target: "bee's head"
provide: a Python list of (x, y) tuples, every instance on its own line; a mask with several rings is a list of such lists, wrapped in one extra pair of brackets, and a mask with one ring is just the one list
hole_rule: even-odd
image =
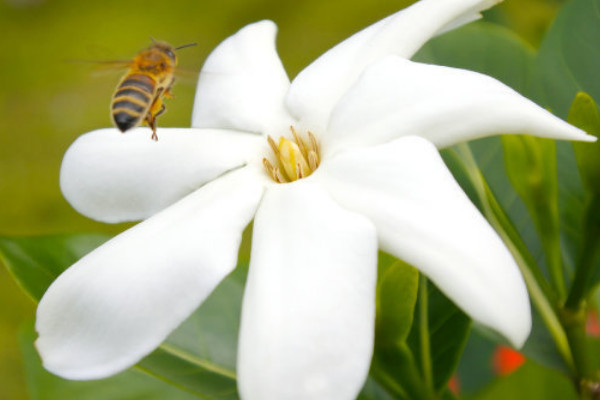
[(190, 43), (176, 47), (174, 47), (169, 44), (165, 42), (157, 41), (152, 38), (153, 44), (150, 48), (154, 48), (158, 50), (168, 57), (176, 66), (177, 58), (176, 51), (187, 47), (196, 46), (198, 43)]
[(165, 42), (155, 42), (152, 47), (154, 48), (160, 52), (164, 55), (171, 61), (173, 65), (177, 65), (177, 56), (175, 52), (175, 48), (169, 44)]
[(157, 41), (153, 40), (153, 44), (149, 47), (138, 54), (136, 64), (139, 65), (140, 69), (156, 74), (171, 73), (177, 64), (177, 59), (176, 50), (186, 47), (197, 45), (194, 43), (176, 47), (176, 48), (165, 42)]

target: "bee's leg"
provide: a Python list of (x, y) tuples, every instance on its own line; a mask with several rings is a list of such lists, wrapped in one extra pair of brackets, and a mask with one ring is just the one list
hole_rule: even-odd
[(174, 96), (170, 90), (170, 88), (167, 89), (163, 92), (163, 96), (168, 99), (173, 99), (174, 97)]
[(164, 90), (163, 95), (164, 97), (169, 99), (173, 99), (174, 97), (173, 93), (171, 91), (175, 78), (173, 78), (169, 86)]
[(154, 114), (154, 118), (155, 118), (161, 115), (165, 112), (166, 108), (166, 107), (161, 100), (160, 109)]
[(151, 139), (155, 141), (159, 140), (158, 139), (158, 137), (156, 133), (156, 123), (155, 119), (151, 119), (151, 117), (149, 114), (148, 117), (147, 116), (146, 121), (148, 125), (152, 130), (152, 134)]
[(152, 140), (158, 141), (158, 137), (156, 133), (157, 124), (156, 123), (156, 118), (164, 112), (166, 107), (162, 102), (160, 96), (157, 96), (154, 101), (147, 113), (145, 120), (148, 125), (152, 130)]

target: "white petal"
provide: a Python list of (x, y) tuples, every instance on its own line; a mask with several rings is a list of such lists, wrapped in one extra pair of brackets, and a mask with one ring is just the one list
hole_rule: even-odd
[(527, 290), (519, 270), (511, 255), (497, 234), (469, 200), (446, 167), (434, 146), (425, 139), (409, 136), (384, 145), (363, 149), (351, 150), (323, 163), (313, 176), (327, 186), (335, 200), (350, 210), (364, 214), (376, 225), (380, 248), (410, 263), (422, 271), (450, 298), (476, 321), (501, 333), (516, 346), (522, 346), (530, 331), (531, 319)]
[(327, 136), (323, 140), (323, 146), (330, 153), (344, 148), (383, 143), (404, 135), (417, 135), (427, 138), (439, 147), (444, 147), (463, 141), (498, 134), (527, 134), (558, 139), (575, 140), (595, 140), (591, 136), (561, 120), (507, 86), (491, 77), (471, 71), (417, 63), (391, 56), (368, 69), (342, 99), (333, 111)]
[(211, 183), (162, 212), (116, 237), (83, 258), (64, 273), (52, 284), (40, 302), (37, 312), (36, 328), (39, 334), (36, 344), (46, 369), (62, 377), (79, 380), (104, 378), (130, 367), (158, 346), (212, 291), (221, 280), (235, 267), (242, 231), (252, 218), (263, 191), (262, 181), (245, 168), (233, 172)]
[(365, 218), (340, 209), (322, 189), (303, 182), (268, 188), (255, 219), (251, 264), (243, 304), (238, 357), (238, 384), (243, 400), (352, 400), (357, 396), (367, 376), (372, 353), (374, 326), (377, 244), (374, 228)]
[(318, 130), (325, 127), (330, 112), (338, 100), (366, 67), (388, 55), (395, 54), (409, 59), (427, 41), (438, 33), (446, 31), (477, 18), (479, 12), (488, 8), (502, 0), (422, 0), (366, 28), (329, 50), (300, 73), (293, 81), (286, 102), (291, 112), (296, 118), (306, 120), (313, 124), (312, 128)]
[(243, 165), (262, 151), (264, 144), (262, 139), (253, 135), (221, 130), (180, 129), (164, 128), (158, 130), (159, 141), (150, 140), (150, 129), (140, 128), (123, 134), (115, 129), (103, 129), (83, 135), (74, 142), (65, 154), (61, 169), (60, 184), (64, 196), (77, 211), (91, 218), (106, 222), (117, 222), (144, 219), (173, 203), (226, 171)]
[(259, 133), (272, 133), (289, 126), (291, 118), (283, 106), (283, 99), (289, 87), (289, 80), (275, 49), (276, 25), (270, 21), (262, 21), (247, 26), (221, 43), (208, 57), (200, 74), (197, 89), (191, 126), (201, 128), (220, 128), (233, 129)]

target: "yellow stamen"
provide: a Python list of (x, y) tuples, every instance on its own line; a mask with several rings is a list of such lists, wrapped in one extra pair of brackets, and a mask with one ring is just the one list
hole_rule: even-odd
[(303, 171), (301, 167), (300, 163), (297, 163), (297, 175), (298, 179), (300, 179), (304, 178)]
[(320, 162), (319, 158), (320, 152), (319, 144), (318, 143), (314, 135), (311, 131), (308, 131), (309, 140), (310, 140), (312, 148), (316, 154), (317, 156), (317, 167)]
[(280, 171), (279, 168), (275, 168), (274, 171), (274, 178), (277, 183), (283, 183), (288, 182), (283, 176)]
[(307, 158), (307, 151), (303, 141), (302, 140), (297, 133), (293, 126), (290, 126), (290, 129), (294, 137), (295, 142), (297, 143), (300, 150), (304, 158)]
[(274, 179), (275, 179), (274, 170), (274, 168), (268, 159), (264, 158), (263, 159), (263, 165), (270, 176)]
[(308, 171), (309, 169), (308, 165), (297, 144), (289, 140), (282, 137), (280, 138), (278, 147), (280, 155), (280, 162), (290, 181), (298, 180), (302, 174), (301, 170)]
[(275, 154), (278, 159), (280, 157), (279, 150), (275, 142), (271, 136), (270, 137), (269, 135), (267, 139), (268, 143)]
[(318, 161), (318, 157), (315, 151), (313, 150), (311, 150), (308, 155), (309, 166), (311, 170), (315, 171), (319, 164)]
[(315, 137), (311, 132), (308, 132), (308, 141), (307, 143), (291, 125), (290, 129), (293, 137), (292, 141), (284, 137), (280, 137), (277, 144), (273, 138), (269, 136), (267, 140), (270, 147), (273, 152), (274, 158), (269, 159), (263, 158), (263, 164), (266, 171), (275, 182), (282, 183), (290, 182), (307, 177), (313, 173), (319, 165), (319, 147)]

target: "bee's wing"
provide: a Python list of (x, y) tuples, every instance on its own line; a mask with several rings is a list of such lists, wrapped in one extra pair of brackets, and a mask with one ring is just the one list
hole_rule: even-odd
[(134, 62), (131, 60), (100, 60), (78, 59), (67, 59), (66, 62), (71, 63), (94, 64), (101, 67), (110, 68), (125, 68), (131, 66)]
[(93, 75), (103, 75), (107, 73), (116, 72), (114, 71), (120, 72), (131, 67), (134, 61), (130, 60), (96, 60), (74, 59), (66, 60), (66, 62), (72, 63), (92, 65), (93, 67)]
[(199, 72), (193, 69), (182, 67), (184, 68), (178, 66), (176, 69), (175, 74), (177, 84), (194, 85), (198, 78)]

